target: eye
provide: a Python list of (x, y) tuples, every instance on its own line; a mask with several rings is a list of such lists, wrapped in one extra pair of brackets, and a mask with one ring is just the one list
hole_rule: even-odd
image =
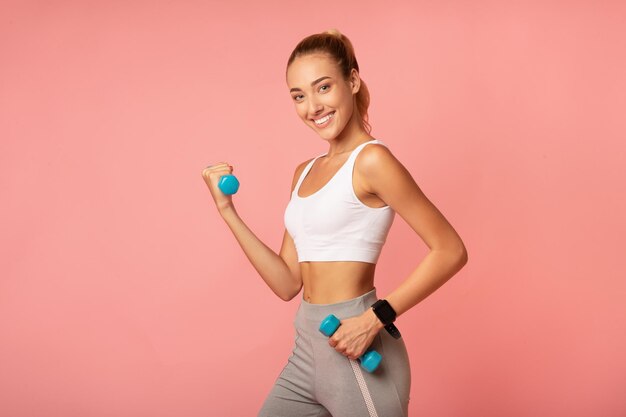
[[(323, 91), (329, 91), (327, 90), (331, 87), (330, 86), (329, 84), (325, 84), (321, 86), (320, 85), (320, 90)], [(298, 97), (304, 97), (300, 94), (296, 95), (291, 97), (296, 101), (299, 101)]]

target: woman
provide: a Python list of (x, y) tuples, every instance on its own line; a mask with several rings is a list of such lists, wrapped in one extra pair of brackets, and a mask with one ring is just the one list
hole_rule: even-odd
[[(368, 90), (359, 76), (359, 69), (351, 42), (335, 29), (306, 37), (296, 46), (287, 63), (286, 80), (298, 116), (329, 144), (328, 152), (303, 162), (296, 169), (292, 180), (291, 197), (284, 216), (286, 228), (280, 253), (276, 254), (252, 233), (237, 214), (230, 196), (222, 194), (217, 187), (219, 177), (233, 172), (233, 167), (223, 162), (205, 169), (203, 175), (221, 215), (232, 231), (248, 258), (273, 292), (286, 302), (304, 290), (294, 323), (296, 332), (294, 350), (259, 412), (259, 416), (322, 417), (407, 416), (411, 378), (408, 354), (399, 330), (392, 322), (447, 281), (467, 263), (467, 253), (461, 239), (444, 217), (422, 192), (403, 165), (398, 161), (383, 142), (371, 136), (367, 113), (369, 102)], [(375, 266), (396, 212), (408, 223), (430, 248), (430, 252), (407, 279), (394, 291), (379, 300), (374, 283)], [(356, 360), (371, 347), (382, 355), (381, 364), (372, 372), (364, 372)], [(340, 318), (340, 326), (329, 339), (319, 331), (320, 322), (331, 313)]]

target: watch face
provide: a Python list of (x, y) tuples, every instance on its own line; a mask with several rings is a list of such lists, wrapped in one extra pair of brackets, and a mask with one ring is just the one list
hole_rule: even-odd
[(384, 324), (388, 324), (394, 321), (396, 316), (395, 312), (388, 302), (385, 300), (380, 300), (375, 303), (373, 307), (376, 314), (381, 320)]

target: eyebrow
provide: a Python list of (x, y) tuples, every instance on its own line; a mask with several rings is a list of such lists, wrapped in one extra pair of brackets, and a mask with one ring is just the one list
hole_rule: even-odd
[[(310, 85), (313, 86), (323, 80), (332, 77), (327, 76), (323, 76), (312, 82)], [(290, 93), (294, 91), (302, 91), (301, 89), (297, 88), (292, 88), (291, 90), (290, 88)]]

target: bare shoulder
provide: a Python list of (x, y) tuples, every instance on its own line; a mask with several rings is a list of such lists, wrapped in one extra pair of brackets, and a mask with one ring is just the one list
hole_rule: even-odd
[(365, 179), (364, 185), (369, 193), (376, 193), (372, 188), (372, 183), (367, 179), (373, 179), (383, 173), (387, 173), (387, 178), (410, 175), (406, 169), (402, 164), (395, 156), (387, 146), (380, 144), (373, 143), (365, 146), (357, 156), (358, 164), (355, 160), (357, 172)]
[[(387, 146), (380, 144), (370, 144), (362, 149), (357, 158), (358, 162), (356, 168), (359, 174), (363, 179), (363, 187), (367, 192), (378, 195), (381, 198), (388, 204), (392, 206), (402, 206), (408, 195), (414, 196), (418, 199), (424, 200), (425, 197), (408, 170), (396, 157)], [(406, 209), (406, 206), (402, 207), (397, 207)]]

